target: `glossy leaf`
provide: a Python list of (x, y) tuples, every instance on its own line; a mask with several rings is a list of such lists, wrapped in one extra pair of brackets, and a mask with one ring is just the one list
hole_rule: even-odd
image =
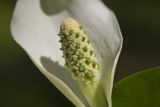
[(113, 97), (112, 95), (113, 101), (113, 107), (160, 107), (160, 67), (156, 67), (158, 68), (155, 68), (143, 71), (132, 75), (120, 81), (116, 84), (115, 85), (113, 91)]

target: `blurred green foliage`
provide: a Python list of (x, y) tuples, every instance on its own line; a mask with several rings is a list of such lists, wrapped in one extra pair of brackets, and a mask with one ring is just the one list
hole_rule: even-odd
[[(10, 22), (12, 14), (15, 4), (16, 0), (0, 0), (0, 50), (0, 95), (0, 107), (61, 107), (72, 107), (73, 105), (53, 86), (51, 84), (39, 71), (33, 64), (30, 60), (26, 54), (13, 40), (10, 33)], [(153, 0), (137, 0), (133, 1), (125, 0), (104, 0), (105, 4), (107, 4), (116, 14), (120, 24), (124, 39), (124, 44), (123, 48), (118, 65), (115, 78), (117, 82), (121, 78), (130, 74), (136, 71), (142, 70), (145, 68), (147, 68), (160, 65), (160, 47), (159, 43), (160, 37), (160, 16), (159, 12), (160, 10), (159, 1)]]

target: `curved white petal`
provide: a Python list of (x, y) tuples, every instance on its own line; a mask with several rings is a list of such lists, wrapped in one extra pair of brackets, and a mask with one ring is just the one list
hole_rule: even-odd
[(13, 37), (24, 49), (28, 54), (32, 60), (35, 64), (46, 77), (73, 103), (77, 106), (82, 106), (87, 105), (87, 103), (83, 97), (79, 88), (77, 84), (70, 76), (64, 68), (63, 66), (64, 62), (64, 59), (62, 58), (62, 54), (59, 48), (60, 48), (60, 44), (58, 43), (59, 39), (57, 35), (59, 31), (59, 26), (60, 22), (57, 26), (58, 21), (54, 22), (52, 18), (43, 13), (40, 3), (40, 0), (20, 0), (18, 1), (17, 2), (16, 7), (14, 11), (12, 20), (11, 25), (11, 31), (13, 35)]
[(59, 39), (57, 35), (59, 31), (59, 27), (62, 20), (68, 17), (72, 17), (82, 24), (85, 28), (96, 50), (98, 58), (99, 63), (101, 63), (101, 70), (104, 77), (102, 79), (102, 85), (104, 85), (105, 92), (109, 103), (111, 106), (111, 93), (112, 89), (114, 72), (116, 63), (120, 52), (122, 40), (121, 34), (118, 23), (113, 13), (107, 8), (104, 5), (100, 0), (84, 0), (86, 1), (80, 0), (18, 0), (13, 16), (11, 24), (11, 29), (14, 39), (21, 45), (31, 58), (32, 60), (41, 71), (60, 91), (69, 99), (76, 105), (82, 107), (80, 106), (88, 105), (75, 81), (68, 75), (67, 71), (63, 68), (64, 60), (62, 57), (62, 53), (59, 49), (61, 45), (58, 43)]

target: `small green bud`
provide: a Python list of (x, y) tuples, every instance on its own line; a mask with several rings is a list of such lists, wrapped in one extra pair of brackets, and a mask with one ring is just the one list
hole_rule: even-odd
[(61, 49), (63, 51), (63, 55), (65, 59), (66, 64), (65, 64), (69, 72), (72, 76), (74, 79), (79, 80), (85, 83), (91, 83), (95, 81), (96, 81), (96, 74), (99, 68), (97, 63), (95, 54), (90, 42), (85, 32), (83, 27), (78, 22), (71, 18), (68, 18), (63, 21), (60, 27), (60, 33), (58, 34), (60, 37), (60, 42), (62, 46)]

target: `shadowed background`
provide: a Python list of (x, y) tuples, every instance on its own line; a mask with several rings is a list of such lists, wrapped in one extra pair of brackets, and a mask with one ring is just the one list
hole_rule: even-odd
[[(15, 4), (16, 0), (0, 0), (0, 61), (0, 107), (61, 107), (73, 107), (73, 105), (53, 86), (51, 84), (38, 70), (33, 64), (26, 54), (13, 40), (10, 35), (9, 25), (10, 23), (11, 17)], [(136, 0), (132, 1), (126, 0), (104, 0), (104, 3), (112, 9), (115, 13), (118, 19), (122, 32), (124, 39), (123, 49), (119, 60), (117, 68), (115, 77), (115, 81), (117, 81), (124, 77), (137, 71), (143, 70), (152, 67), (159, 66), (160, 64), (160, 20), (160, 1), (152, 0)]]

